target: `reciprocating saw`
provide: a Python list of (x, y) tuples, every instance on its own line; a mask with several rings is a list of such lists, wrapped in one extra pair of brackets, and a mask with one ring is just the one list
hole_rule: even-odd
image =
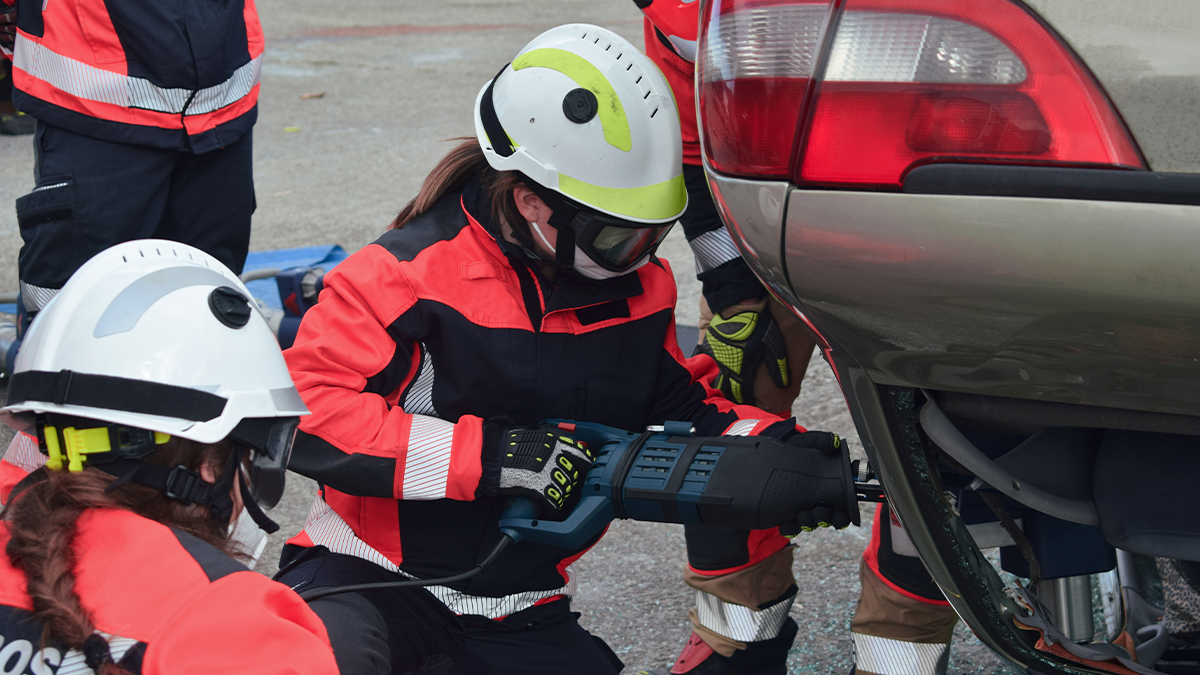
[(300, 596), (309, 601), (343, 592), (460, 583), (486, 570), (513, 542), (526, 541), (567, 549), (580, 549), (616, 518), (740, 529), (767, 529), (777, 527), (787, 535), (816, 524), (838, 511), (847, 514), (850, 522), (860, 525), (858, 501), (879, 501), (882, 494), (877, 487), (866, 483), (871, 476), (867, 466), (853, 469), (843, 448), (832, 454), (763, 437), (746, 436), (694, 437), (688, 423), (670, 422), (640, 434), (592, 423), (549, 420), (543, 424), (554, 425), (589, 446), (596, 458), (580, 486), (580, 498), (563, 520), (539, 519), (536, 505), (528, 498), (513, 498), (498, 523), (503, 536), (494, 549), (472, 569), (452, 576), (433, 579), (412, 579), (307, 590)]
[(579, 501), (563, 521), (538, 520), (535, 504), (526, 498), (514, 499), (500, 520), (500, 530), (516, 541), (525, 541), (576, 550), (602, 531), (614, 518), (759, 530), (780, 526), (785, 533), (796, 533), (807, 523), (821, 520), (821, 509), (828, 513), (843, 509), (855, 525), (860, 524), (858, 501), (850, 463), (844, 451), (830, 455), (808, 448), (799, 448), (770, 438), (749, 436), (694, 437), (689, 423), (670, 422), (638, 434), (598, 424), (552, 420), (547, 422), (588, 445), (596, 458), (581, 485)]

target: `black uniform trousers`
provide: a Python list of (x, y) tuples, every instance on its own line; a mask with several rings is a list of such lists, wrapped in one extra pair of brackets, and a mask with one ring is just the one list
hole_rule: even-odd
[[(717, 267), (698, 274), (697, 279), (702, 283), (702, 294), (713, 311), (720, 311), (745, 299), (765, 297), (766, 291), (742, 257), (738, 257)], [(688, 204), (679, 221), (689, 242), (707, 233), (724, 227), (708, 186), (702, 166), (683, 164), (683, 171), (688, 197)]]
[(15, 202), (23, 244), (17, 260), (22, 289), (26, 306), (35, 311), (41, 308), (54, 292), (86, 261), (109, 246), (135, 239), (158, 238), (187, 243), (208, 253), (237, 273), (241, 272), (248, 250), (251, 220), (255, 205), (252, 169), (252, 139), (249, 133), (227, 147), (202, 154), (99, 140), (38, 121), (35, 137), (35, 190)]
[[(455, 675), (616, 675), (624, 665), (602, 640), (589, 634), (577, 621), (579, 615), (570, 611), (569, 600), (558, 600), (526, 609), (495, 621), (481, 616), (456, 615), (421, 587), (342, 593), (310, 602), (310, 607), (325, 623), (341, 675), (376, 675), (420, 673)], [(401, 577), (369, 561), (351, 556), (333, 553), (322, 547), (305, 548), (287, 545), (281, 556), (281, 570), (276, 579), (302, 594), (309, 589), (389, 581), (403, 581)], [(446, 658), (453, 662), (435, 666)]]

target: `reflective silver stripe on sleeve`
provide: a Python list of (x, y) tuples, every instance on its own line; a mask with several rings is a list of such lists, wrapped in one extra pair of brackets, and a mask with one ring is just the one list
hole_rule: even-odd
[(851, 632), (855, 649), (855, 667), (858, 672), (879, 675), (945, 675), (948, 665), (950, 644), (946, 643), (916, 643)]
[(184, 88), (165, 88), (154, 85), (147, 79), (127, 76), (101, 69), (57, 53), (18, 34), (14, 51), (14, 66), (62, 91), (81, 99), (106, 103), (127, 108), (142, 109), (171, 114), (197, 115), (210, 113), (232, 104), (249, 94), (261, 77), (262, 54), (238, 68), (225, 82), (195, 91)]
[(423, 415), (412, 415), (410, 435), (407, 450), (403, 459), (404, 469), (401, 498), (408, 500), (429, 500), (446, 498), (450, 465), (452, 459), (454, 424), (435, 417)]
[(39, 311), (47, 305), (54, 296), (61, 290), (36, 286), (22, 281), (19, 284), (23, 304), (26, 311), (31, 313)]
[(696, 589), (696, 602), (697, 616), (701, 625), (723, 636), (734, 640), (746, 642), (766, 640), (777, 637), (787, 618), (795, 598), (794, 594), (763, 610), (756, 610), (743, 606), (725, 602), (716, 596)]
[[(563, 586), (552, 590), (530, 591), (499, 597), (472, 596), (450, 588), (436, 585), (424, 587), (454, 613), (478, 615), (493, 619), (498, 619), (533, 606), (542, 600), (556, 596), (572, 596), (575, 590), (575, 575), (573, 565), (567, 567), (565, 571), (569, 581)], [(404, 577), (412, 578), (385, 556), (357, 537), (353, 531), (319, 495), (315, 499), (304, 531), (314, 544), (324, 546), (333, 552), (365, 559)]]
[(738, 259), (741, 255), (726, 229), (722, 227), (703, 234), (689, 242), (694, 255), (697, 274), (713, 269), (731, 260)]
[(436, 411), (432, 404), (432, 389), (434, 381), (434, 372), (431, 355), (427, 348), (421, 345), (421, 349), (423, 353), (422, 364), (415, 380), (410, 386), (400, 403), (400, 407), (407, 413), (415, 415), (429, 415), (436, 416)]
[(755, 419), (744, 419), (736, 422), (729, 427), (723, 435), (728, 436), (745, 436), (750, 435), (753, 430), (763, 420)]

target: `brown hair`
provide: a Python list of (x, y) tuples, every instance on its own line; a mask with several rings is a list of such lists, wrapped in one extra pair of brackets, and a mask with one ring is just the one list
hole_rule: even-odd
[(477, 139), (473, 137), (460, 137), (449, 140), (461, 142), (442, 158), (426, 178), (418, 194), (398, 214), (389, 229), (400, 229), (416, 217), (428, 212), (437, 201), (450, 192), (460, 188), (472, 176), (477, 178), (491, 205), (491, 218), (494, 225), (501, 229), (506, 223), (514, 233), (524, 244), (529, 239), (527, 223), (518, 210), (512, 192), (514, 188), (524, 184), (522, 176), (516, 171), (497, 171), (489, 165)]
[[(13, 496), (3, 515), (11, 536), (5, 550), (13, 566), (25, 573), (35, 617), (43, 626), (42, 644), (54, 641), (82, 652), (84, 640), (93, 635), (95, 627), (90, 615), (81, 605), (75, 587), (78, 558), (74, 545), (77, 519), (88, 509), (123, 509), (191, 534), (228, 554), (236, 554), (227, 538), (228, 523), (217, 522), (207, 507), (195, 504), (187, 505), (169, 498), (161, 491), (129, 482), (107, 493), (106, 488), (114, 482), (114, 477), (96, 468), (89, 467), (80, 472), (52, 471), (42, 467), (29, 479), (37, 481)], [(230, 449), (225, 443), (207, 445), (173, 437), (143, 461), (168, 466), (183, 465), (198, 472), (204, 464), (220, 472), (227, 465)], [(109, 662), (100, 671), (102, 675), (125, 674), (124, 669)]]

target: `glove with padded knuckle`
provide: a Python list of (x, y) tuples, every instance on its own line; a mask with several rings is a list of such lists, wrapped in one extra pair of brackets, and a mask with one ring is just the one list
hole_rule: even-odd
[(789, 435), (783, 442), (803, 452), (813, 453), (812, 467), (822, 466), (825, 476), (822, 481), (823, 488), (813, 494), (812, 506), (799, 512), (793, 524), (781, 526), (780, 530), (783, 534), (791, 536), (803, 531), (807, 532), (819, 527), (847, 528), (851, 523), (859, 524), (859, 513), (857, 495), (851, 471), (848, 447), (836, 433), (821, 431), (806, 431)]
[(723, 393), (727, 399), (739, 404), (754, 404), (754, 380), (759, 362), (765, 362), (766, 370), (776, 387), (782, 389), (790, 386), (791, 378), (784, 338), (768, 307), (768, 299), (754, 304), (735, 305), (714, 314), (705, 332), (703, 343), (697, 347), (697, 353), (706, 353), (715, 360), (720, 372), (711, 385)]
[(496, 494), (510, 496), (523, 496), (533, 499), (543, 513), (551, 514), (560, 512), (592, 465), (594, 456), (585, 444), (572, 438), (568, 433), (553, 426), (546, 425), (539, 428), (508, 428), (500, 435), (499, 462), (499, 482)]

